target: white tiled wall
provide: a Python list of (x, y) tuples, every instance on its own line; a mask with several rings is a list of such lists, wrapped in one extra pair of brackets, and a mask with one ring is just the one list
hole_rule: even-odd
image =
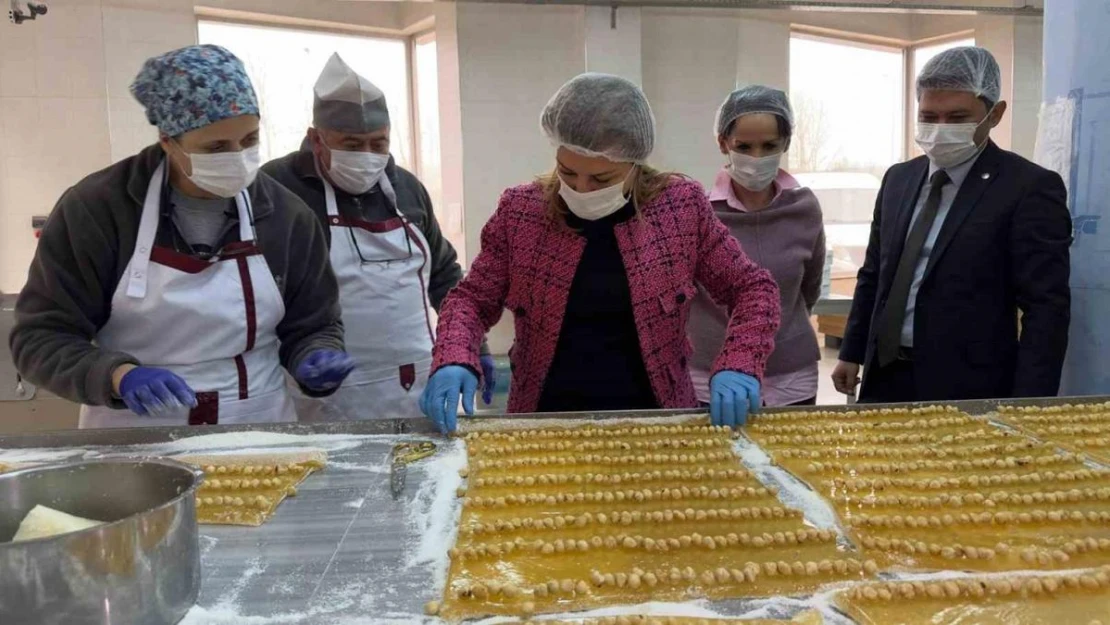
[(85, 174), (110, 163), (103, 35), (101, 27), (102, 8), (99, 0), (59, 0), (50, 3), (48, 16), (17, 27), (5, 20), (0, 25), (0, 171), (0, 291), (13, 292), (21, 288), (35, 244), (31, 223), (32, 215), (46, 215), (63, 190)]

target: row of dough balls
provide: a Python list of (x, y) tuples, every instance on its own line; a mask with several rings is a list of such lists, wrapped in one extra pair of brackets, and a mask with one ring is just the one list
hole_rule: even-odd
[(1075, 590), (1098, 591), (1110, 588), (1110, 573), (1105, 568), (1097, 571), (1053, 576), (1012, 576), (984, 579), (962, 578), (931, 582), (919, 581), (888, 582), (854, 586), (844, 592), (850, 599), (875, 602), (887, 602), (918, 598), (948, 599), (1019, 596), (1023, 598), (1048, 595)]
[(834, 531), (815, 529), (769, 533), (755, 535), (731, 533), (717, 536), (705, 536), (698, 533), (666, 538), (655, 538), (626, 534), (603, 536), (595, 535), (587, 538), (526, 541), (519, 537), (513, 541), (450, 548), (449, 555), (453, 561), (473, 560), (488, 557), (498, 558), (518, 550), (547, 555), (578, 552), (587, 552), (593, 549), (613, 549), (642, 550), (652, 552), (663, 552), (694, 548), (712, 550), (741, 546), (747, 549), (777, 548), (809, 543), (831, 543), (838, 539)]
[(923, 416), (942, 414), (964, 414), (954, 406), (930, 405), (911, 409), (905, 408), (880, 408), (864, 410), (840, 411), (798, 411), (767, 413), (760, 415), (759, 419), (753, 422), (749, 427), (756, 429), (776, 421), (792, 420), (819, 421), (854, 420), (859, 419), (866, 420), (895, 417), (899, 418)]
[(1016, 474), (1012, 473), (1003, 474), (958, 476), (948, 476), (921, 478), (907, 477), (832, 477), (831, 482), (840, 489), (851, 491), (880, 491), (894, 488), (913, 490), (949, 490), (959, 488), (981, 488), (1020, 485), (1082, 482), (1102, 480), (1110, 478), (1110, 470), (1079, 469), (1067, 471), (1048, 471)]
[[(668, 570), (647, 571), (634, 567), (630, 572), (605, 573), (595, 570), (591, 572), (589, 580), (554, 579), (527, 588), (495, 581), (461, 585), (454, 591), (457, 598), (484, 601), (496, 598), (515, 600), (523, 598), (543, 599), (549, 597), (579, 597), (589, 595), (592, 588), (649, 589), (661, 584), (678, 585), (699, 584), (704, 587), (735, 584), (749, 584), (761, 577), (811, 577), (821, 575), (875, 575), (878, 571), (878, 565), (872, 560), (861, 561), (849, 558), (835, 560), (755, 563), (748, 562), (740, 568), (705, 569), (699, 573), (692, 567), (673, 567)], [(535, 612), (535, 603), (526, 600), (520, 604), (520, 612), (527, 617)], [(425, 606), (428, 614), (438, 614), (440, 602), (431, 602)]]
[(874, 434), (866, 432), (860, 432), (841, 435), (822, 435), (812, 434), (804, 435), (790, 434), (780, 435), (776, 434), (759, 436), (757, 440), (761, 443), (769, 445), (843, 446), (848, 445), (909, 445), (932, 444), (950, 445), (978, 441), (1002, 439), (1006, 435), (996, 430), (978, 429), (964, 432), (942, 435), (935, 432), (920, 432), (896, 434)]
[(649, 511), (633, 510), (594, 513), (588, 512), (578, 515), (550, 515), (542, 517), (517, 517), (484, 523), (468, 525), (461, 528), (464, 535), (477, 535), (528, 530), (558, 530), (576, 528), (580, 529), (595, 525), (604, 526), (612, 525), (629, 526), (644, 523), (665, 524), (691, 522), (788, 519), (799, 518), (803, 515), (797, 510), (780, 506), (753, 507), (730, 509), (673, 509)]
[(1042, 467), (1065, 464), (1074, 464), (1083, 458), (1078, 454), (1059, 454), (1049, 451), (1046, 455), (1036, 456), (1009, 456), (997, 458), (985, 458), (970, 460), (943, 461), (939, 460), (922, 460), (903, 462), (894, 462), (859, 464), (832, 462), (814, 462), (807, 465), (806, 470), (812, 473), (833, 472), (895, 474), (924, 471), (937, 472), (963, 472), (981, 470), (1016, 469), (1032, 465)]
[(698, 481), (708, 481), (719, 482), (727, 480), (750, 479), (750, 475), (747, 471), (739, 469), (705, 469), (699, 468), (695, 470), (659, 470), (642, 472), (566, 474), (550, 473), (524, 476), (516, 475), (476, 478), (470, 483), (473, 488), (521, 487), (574, 485), (578, 486), (594, 484), (609, 485), (618, 485), (628, 483), (641, 483), (663, 481), (681, 482)]
[(995, 507), (1004, 505), (1027, 506), (1040, 504), (1073, 503), (1089, 501), (1110, 501), (1110, 487), (1051, 491), (1015, 492), (1002, 491), (992, 492), (985, 495), (981, 493), (969, 493), (965, 495), (943, 493), (932, 497), (898, 494), (869, 496), (865, 499), (852, 500), (861, 505), (871, 507), (896, 507), (912, 509), (975, 506)]
[(239, 474), (249, 476), (277, 475), (298, 474), (306, 470), (306, 466), (298, 463), (288, 463), (290, 464), (268, 465), (209, 465), (202, 468), (207, 477)]
[(636, 451), (668, 449), (705, 449), (730, 446), (732, 442), (728, 439), (716, 437), (711, 438), (640, 440), (627, 441), (613, 440), (590, 442), (569, 442), (565, 441), (535, 442), (501, 445), (482, 446), (470, 451), (470, 455), (497, 456), (559, 452), (618, 451)]
[(730, 438), (736, 435), (734, 430), (726, 426), (698, 425), (684, 425), (682, 426), (628, 426), (601, 428), (586, 427), (555, 429), (472, 432), (465, 436), (466, 442), (484, 443), (496, 441), (513, 441), (555, 439), (561, 440), (570, 439), (652, 437), (668, 436), (673, 437), (688, 437), (696, 435), (716, 435)]
[(248, 496), (244, 497), (220, 496), (215, 496), (197, 497), (197, 504), (203, 507), (224, 506), (228, 506), (240, 508), (256, 508), (264, 510), (269, 508), (272, 504), (272, 500), (260, 495), (252, 497)]
[(1043, 446), (1034, 440), (1027, 440), (1022, 442), (1003, 444), (988, 442), (978, 446), (970, 447), (947, 448), (930, 445), (922, 445), (896, 448), (882, 447), (823, 448), (815, 449), (784, 449), (774, 452), (776, 458), (784, 460), (796, 459), (803, 460), (819, 460), (829, 458), (889, 458), (904, 459), (927, 458), (969, 458), (985, 455), (1012, 454), (1024, 452)]
[(1035, 510), (1022, 512), (1002, 511), (996, 512), (992, 511), (937, 515), (873, 515), (861, 514), (854, 517), (848, 522), (852, 525), (858, 527), (891, 528), (899, 529), (908, 528), (938, 528), (956, 525), (970, 525), (991, 526), (1017, 524), (1075, 522), (1106, 523), (1110, 522), (1110, 511), (1052, 510)]
[(820, 432), (849, 433), (857, 434), (861, 431), (878, 432), (906, 430), (936, 430), (951, 426), (978, 425), (975, 421), (963, 416), (938, 416), (940, 417), (911, 419), (904, 421), (882, 421), (874, 423), (854, 423), (850, 422), (840, 423), (816, 420), (818, 421), (793, 424), (775, 424), (761, 429), (772, 430), (777, 434), (810, 434)]
[(502, 470), (529, 467), (542, 467), (553, 466), (564, 467), (590, 465), (609, 466), (684, 464), (711, 463), (738, 459), (736, 455), (730, 450), (720, 452), (671, 454), (647, 454), (623, 456), (612, 456), (597, 454), (587, 454), (580, 456), (551, 456), (508, 458), (489, 460), (476, 460), (473, 465), (479, 470)]
[(921, 554), (928, 554), (946, 559), (959, 559), (963, 558), (988, 560), (993, 559), (999, 554), (1007, 556), (1016, 554), (1024, 563), (1047, 566), (1069, 562), (1073, 555), (1110, 551), (1110, 539), (1090, 537), (1073, 539), (1056, 545), (1054, 549), (1049, 550), (1033, 547), (1016, 548), (1002, 541), (993, 548), (965, 546), (957, 543), (945, 545), (893, 538), (866, 536), (859, 541), (866, 548), (875, 548), (885, 551), (903, 552), (910, 555)]
[(1034, 406), (1000, 406), (998, 412), (1002, 415), (1036, 416), (1051, 415), (1067, 415), (1089, 413), (1105, 413), (1110, 412), (1110, 402), (1103, 403), (1079, 404), (1074, 405), (1070, 404), (1040, 407)]
[(463, 503), (464, 507), (485, 508), (503, 508), (520, 505), (541, 505), (553, 506), (561, 504), (604, 503), (703, 500), (717, 501), (750, 499), (767, 496), (770, 492), (765, 489), (752, 487), (723, 488), (717, 489), (706, 487), (691, 488), (683, 486), (678, 488), (651, 489), (620, 491), (615, 491), (542, 494), (544, 493), (512, 494), (503, 496), (473, 497), (467, 496)]
[(201, 485), (200, 489), (202, 492), (208, 490), (228, 490), (265, 489), (282, 487), (285, 482), (280, 478), (267, 478), (224, 479), (213, 479), (207, 480)]

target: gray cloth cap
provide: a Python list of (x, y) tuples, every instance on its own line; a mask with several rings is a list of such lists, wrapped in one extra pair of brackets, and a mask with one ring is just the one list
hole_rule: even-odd
[(356, 134), (363, 134), (376, 131), (391, 125), (384, 93), (369, 81), (352, 70), (337, 53), (330, 56), (314, 87), (313, 123), (314, 127)]

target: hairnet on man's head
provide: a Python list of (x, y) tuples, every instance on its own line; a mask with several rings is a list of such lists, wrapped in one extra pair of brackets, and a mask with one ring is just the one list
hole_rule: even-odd
[(917, 98), (920, 99), (924, 90), (942, 90), (967, 91), (994, 104), (1001, 99), (1001, 73), (998, 63), (989, 51), (980, 47), (958, 47), (941, 52), (929, 61), (918, 76), (916, 86)]
[(623, 78), (606, 74), (588, 73), (577, 76), (561, 87), (544, 109), (541, 118), (541, 127), (546, 136), (557, 145), (587, 156), (603, 157), (613, 161), (640, 163), (647, 159), (654, 147), (655, 122), (650, 106), (643, 91), (635, 84)]
[(780, 90), (760, 85), (750, 85), (734, 91), (728, 96), (719, 108), (716, 120), (716, 135), (721, 136), (727, 134), (733, 122), (743, 116), (753, 114), (772, 114), (784, 120), (792, 132), (794, 125), (794, 116), (787, 94)]

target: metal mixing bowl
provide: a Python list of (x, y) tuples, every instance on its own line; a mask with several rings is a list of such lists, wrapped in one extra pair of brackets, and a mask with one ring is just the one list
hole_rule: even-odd
[[(195, 493), (203, 474), (187, 465), (164, 459), (115, 459), (66, 463), (0, 474), (0, 623), (8, 625), (170, 625), (179, 621), (196, 601), (200, 583), (200, 565)], [(10, 542), (24, 516), (38, 504), (108, 524), (72, 533), (19, 543)]]

